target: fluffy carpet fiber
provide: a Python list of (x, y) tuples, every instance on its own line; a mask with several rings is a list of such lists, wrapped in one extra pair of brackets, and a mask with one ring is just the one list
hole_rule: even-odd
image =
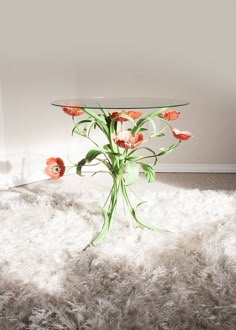
[(0, 330), (85, 330), (89, 329), (108, 330), (142, 330), (193, 329), (232, 330), (236, 328), (236, 236), (235, 206), (236, 196), (234, 191), (218, 191), (191, 189), (185, 189), (165, 184), (154, 183), (151, 190), (143, 183), (134, 187), (142, 199), (148, 201), (139, 208), (139, 215), (147, 222), (171, 230), (171, 233), (163, 234), (135, 228), (128, 214), (124, 214), (122, 200), (119, 204), (113, 229), (101, 245), (82, 251), (103, 224), (98, 205), (105, 200), (109, 185), (97, 180), (94, 185), (91, 179), (68, 177), (59, 182), (46, 181), (41, 183), (12, 189), (0, 192)]

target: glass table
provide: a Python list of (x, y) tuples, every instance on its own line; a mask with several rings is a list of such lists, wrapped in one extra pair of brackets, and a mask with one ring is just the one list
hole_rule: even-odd
[[(95, 236), (87, 247), (95, 245), (103, 240), (111, 228), (114, 218), (118, 197), (121, 194), (136, 225), (142, 228), (165, 232), (165, 230), (146, 223), (137, 215), (137, 208), (141, 203), (135, 206), (131, 202), (129, 195), (130, 186), (138, 179), (139, 172), (143, 171), (149, 183), (155, 181), (155, 175), (154, 166), (158, 163), (159, 157), (171, 152), (183, 141), (189, 139), (192, 135), (187, 131), (182, 131), (176, 128), (172, 128), (172, 122), (178, 119), (180, 112), (174, 109), (188, 105), (189, 101), (169, 99), (154, 97), (125, 97), (121, 98), (109, 97), (90, 97), (86, 98), (71, 99), (54, 101), (50, 104), (61, 108), (66, 114), (71, 116), (73, 120), (73, 133), (88, 139), (93, 143), (94, 147), (88, 151), (85, 157), (72, 166), (76, 168), (77, 175), (82, 175), (82, 170), (88, 166), (100, 163), (104, 165), (105, 171), (110, 174), (113, 180), (113, 184), (107, 199), (101, 209), (104, 222), (100, 232)], [(59, 158), (51, 158), (47, 163), (46, 173), (54, 179), (58, 179), (64, 174), (65, 170), (64, 162)], [(157, 139), (165, 137), (167, 130), (172, 134), (175, 141), (170, 146), (161, 148), (157, 151), (145, 146), (145, 143), (151, 139)], [(97, 127), (106, 138), (106, 143), (102, 145), (98, 145), (96, 141), (92, 139), (90, 132)], [(165, 122), (161, 130), (157, 130), (156, 120)], [(138, 153), (141, 149), (145, 150), (149, 155), (143, 156)]]
[(148, 97), (124, 97), (120, 98), (116, 97), (87, 97), (89, 98), (82, 97), (84, 98), (61, 100), (53, 101), (51, 104), (55, 106), (64, 107), (82, 108), (97, 109), (131, 109), (142, 109), (142, 110), (146, 109), (169, 108), (178, 107), (188, 105), (189, 103), (188, 101), (171, 99), (166, 98)]

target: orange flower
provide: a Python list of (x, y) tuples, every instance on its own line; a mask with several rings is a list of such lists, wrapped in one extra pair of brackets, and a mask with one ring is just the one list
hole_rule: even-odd
[(115, 111), (110, 114), (110, 116), (113, 120), (115, 117), (116, 121), (124, 122), (122, 121), (128, 121), (128, 119), (118, 115), (122, 114), (125, 114), (129, 116), (133, 119), (135, 120), (135, 119), (139, 118), (142, 114), (141, 112), (131, 111), (123, 112), (125, 111)]
[(142, 114), (141, 112), (133, 111), (128, 111), (125, 113), (131, 117), (131, 118), (135, 120), (135, 119), (139, 118)]
[(49, 177), (50, 175), (51, 179), (56, 180), (63, 176), (65, 172), (66, 167), (64, 166), (64, 162), (61, 158), (57, 158), (51, 157), (46, 161), (47, 167), (45, 168), (45, 172)]
[(127, 149), (132, 149), (137, 147), (143, 143), (144, 137), (142, 133), (138, 133), (133, 136), (130, 131), (120, 131), (118, 134), (113, 136), (113, 139), (116, 144), (120, 147)]
[(83, 110), (81, 108), (77, 107), (64, 107), (62, 108), (65, 113), (71, 116), (78, 116), (83, 114)]
[(175, 111), (177, 110), (170, 110), (166, 112), (163, 114), (163, 117), (168, 120), (175, 120), (179, 117), (180, 113), (180, 112)]
[(180, 140), (187, 140), (191, 137), (191, 133), (187, 131), (180, 131), (180, 130), (176, 128), (175, 127), (172, 131), (175, 138), (179, 139)]

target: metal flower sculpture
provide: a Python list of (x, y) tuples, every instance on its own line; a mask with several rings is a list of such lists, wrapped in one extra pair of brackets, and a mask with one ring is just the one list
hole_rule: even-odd
[[(155, 181), (155, 174), (154, 167), (157, 163), (159, 157), (172, 151), (184, 140), (191, 138), (191, 133), (174, 128), (173, 129), (169, 121), (176, 120), (181, 113), (167, 108), (160, 108), (142, 116), (142, 112), (132, 111), (114, 111), (110, 113), (105, 109), (100, 109), (102, 113), (98, 114), (88, 108), (68, 107), (63, 107), (63, 111), (68, 115), (72, 116), (74, 125), (72, 134), (77, 134), (89, 139), (95, 147), (88, 151), (85, 157), (75, 164), (77, 174), (82, 176), (82, 170), (87, 166), (94, 161), (101, 163), (105, 166), (112, 177), (113, 181), (112, 187), (106, 201), (101, 210), (104, 221), (103, 225), (100, 231), (93, 239), (88, 246), (95, 245), (103, 240), (110, 229), (113, 221), (118, 199), (118, 195), (121, 193), (133, 219), (138, 226), (149, 229), (159, 231), (166, 231), (166, 230), (144, 223), (139, 217), (137, 213), (137, 208), (141, 203), (136, 206), (132, 205), (129, 195), (129, 188), (137, 179), (141, 169), (149, 182)], [(167, 128), (171, 129), (173, 136), (179, 141), (166, 148), (162, 148), (157, 152), (149, 148), (144, 146), (145, 142), (150, 139), (163, 137)], [(45, 172), (53, 179), (58, 179), (63, 175), (65, 170), (63, 161), (59, 158), (52, 158), (47, 161), (47, 165)], [(104, 134), (107, 143), (103, 145), (98, 145), (90, 136), (91, 130), (97, 128)], [(164, 128), (156, 132), (156, 117), (165, 122)], [(138, 154), (140, 149), (144, 149), (150, 154), (146, 156), (142, 156)], [(125, 130), (123, 128), (123, 122), (131, 122), (131, 127)], [(86, 114), (86, 118), (75, 122), (75, 117)], [(144, 126), (148, 123), (151, 124), (153, 131), (148, 134), (148, 129)], [(147, 159), (153, 159), (153, 164), (146, 163)], [(145, 140), (144, 135), (148, 135)]]

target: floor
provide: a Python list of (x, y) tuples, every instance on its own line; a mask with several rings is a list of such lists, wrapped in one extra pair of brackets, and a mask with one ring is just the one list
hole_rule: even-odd
[[(236, 190), (236, 174), (202, 173), (156, 173), (156, 183), (149, 183), (147, 182), (143, 173), (141, 173), (138, 181), (130, 188), (134, 191), (138, 193), (143, 190), (148, 191), (159, 191), (182, 188), (188, 189), (211, 190), (220, 190), (231, 191)], [(85, 190), (93, 192), (95, 186), (98, 191), (109, 191), (112, 183), (109, 175), (101, 173), (94, 176), (90, 173), (86, 173), (83, 177), (78, 176), (74, 174), (66, 176), (57, 181), (52, 180), (48, 180), (48, 189), (57, 190), (58, 192), (73, 193), (79, 192)], [(36, 191), (39, 186), (40, 188), (40, 181), (12, 189), (24, 189)]]
[(161, 173), (156, 175), (161, 183), (165, 183), (184, 188), (190, 188), (192, 189), (196, 188), (202, 190), (236, 190), (236, 174), (232, 174), (210, 173)]

